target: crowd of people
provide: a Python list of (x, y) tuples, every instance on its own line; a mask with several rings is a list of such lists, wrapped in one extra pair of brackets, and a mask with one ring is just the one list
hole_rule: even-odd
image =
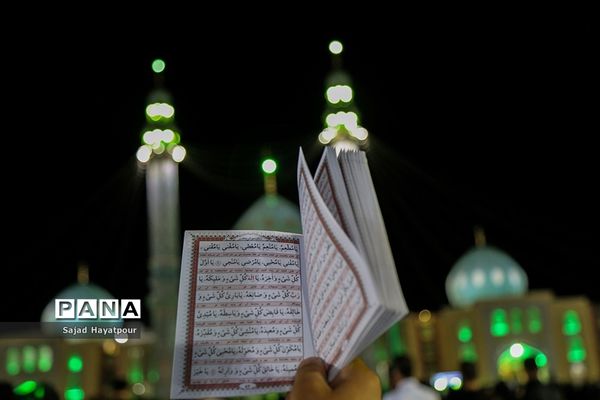
[(540, 380), (538, 368), (534, 358), (528, 358), (524, 360), (523, 367), (528, 379), (523, 385), (512, 386), (503, 381), (498, 381), (493, 387), (482, 387), (478, 381), (476, 365), (471, 362), (461, 362), (460, 369), (462, 380), (461, 387), (457, 390), (450, 390), (445, 393), (438, 392), (429, 386), (417, 380), (412, 374), (411, 360), (405, 356), (394, 358), (389, 370), (389, 375), (391, 390), (384, 394), (383, 400), (533, 400), (600, 400), (600, 384), (589, 384), (577, 386), (562, 386), (550, 383), (545, 383)]

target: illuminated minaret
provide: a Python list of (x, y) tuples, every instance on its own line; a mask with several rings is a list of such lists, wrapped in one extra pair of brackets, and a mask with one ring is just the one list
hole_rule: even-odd
[(329, 45), (329, 50), (332, 56), (333, 69), (326, 79), (326, 90), (325, 95), (327, 102), (327, 106), (323, 117), (324, 123), (324, 128), (318, 137), (319, 141), (325, 145), (330, 145), (334, 147), (337, 153), (343, 149), (354, 150), (365, 149), (367, 145), (368, 131), (359, 124), (359, 113), (353, 101), (354, 93), (350, 76), (341, 67), (342, 62), (341, 55), (343, 48), (342, 42), (337, 41), (332, 41)]
[(137, 158), (146, 173), (149, 244), (149, 284), (150, 292), (146, 304), (150, 314), (150, 320), (156, 339), (151, 360), (149, 375), (158, 379), (154, 386), (157, 398), (168, 398), (169, 394), (176, 318), (181, 246), (180, 241), (179, 210), (178, 163), (184, 159), (186, 152), (184, 147), (179, 144), (180, 136), (174, 121), (174, 109), (171, 96), (163, 87), (163, 72), (166, 64), (161, 60), (155, 60), (152, 65), (157, 88), (150, 93), (146, 110), (146, 118), (147, 122), (142, 134), (142, 144), (137, 152)]

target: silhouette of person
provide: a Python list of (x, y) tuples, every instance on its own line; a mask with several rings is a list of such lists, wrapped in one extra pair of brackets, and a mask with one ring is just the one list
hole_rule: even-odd
[(441, 396), (430, 387), (419, 382), (416, 378), (412, 376), (412, 364), (410, 359), (406, 356), (399, 356), (394, 359), (389, 369), (390, 381), (390, 385), (393, 389), (384, 395), (383, 400), (440, 400)]
[(493, 387), (492, 400), (516, 400), (516, 395), (513, 389), (503, 380), (499, 380)]
[(527, 377), (527, 381), (524, 387), (523, 395), (520, 398), (524, 400), (563, 400), (560, 391), (556, 387), (542, 383), (539, 379), (538, 374), (538, 367), (533, 356), (525, 359), (523, 364)]
[(486, 398), (483, 392), (480, 388), (477, 381), (477, 375), (476, 366), (473, 362), (463, 361), (460, 365), (460, 369), (462, 376), (462, 385), (459, 390), (455, 391), (451, 390), (447, 396), (447, 400), (482, 400)]

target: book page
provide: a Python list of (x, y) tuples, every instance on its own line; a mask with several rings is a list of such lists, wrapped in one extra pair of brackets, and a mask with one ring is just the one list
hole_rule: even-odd
[(361, 236), (364, 240), (365, 250), (364, 254), (367, 261), (372, 268), (373, 275), (376, 280), (380, 295), (389, 311), (387, 319), (382, 320), (383, 331), (409, 312), (406, 305), (398, 277), (397, 272), (378, 199), (374, 187), (365, 152), (361, 151), (357, 152), (348, 151), (340, 153), (338, 160), (340, 169), (346, 185), (347, 191), (356, 219)]
[(260, 231), (186, 231), (185, 235), (180, 284), (171, 397), (188, 399), (215, 396), (219, 397), (254, 394), (289, 390), (299, 362), (311, 353), (306, 353), (303, 338), (305, 317), (301, 284), (301, 235)]
[(361, 239), (356, 220), (353, 212), (348, 194), (338, 162), (335, 151), (332, 147), (328, 146), (323, 150), (323, 155), (315, 172), (314, 181), (321, 196), (336, 221), (348, 236), (361, 254), (364, 254), (363, 240)]
[(299, 159), (298, 172), (299, 196), (305, 247), (306, 282), (308, 294), (307, 301), (315, 354), (323, 359), (331, 367), (330, 377), (334, 375), (361, 350), (356, 348), (379, 312), (379, 301), (367, 266), (350, 240), (337, 223), (320, 196), (301, 152)]

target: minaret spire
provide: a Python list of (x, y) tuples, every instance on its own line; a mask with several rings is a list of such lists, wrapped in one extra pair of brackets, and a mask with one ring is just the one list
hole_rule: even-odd
[(137, 152), (137, 158), (146, 175), (149, 247), (148, 269), (149, 273), (149, 294), (147, 298), (147, 304), (150, 316), (150, 322), (156, 337), (156, 342), (150, 360), (149, 376), (155, 377), (153, 390), (157, 398), (168, 398), (169, 393), (176, 318), (181, 246), (181, 234), (179, 222), (179, 191), (178, 164), (185, 158), (186, 150), (180, 143), (180, 133), (175, 121), (175, 110), (171, 95), (164, 87), (164, 73), (166, 66), (164, 60), (158, 59), (152, 62), (156, 88), (150, 93), (145, 111), (146, 124), (142, 134), (142, 144)]
[(262, 161), (261, 167), (263, 172), (265, 194), (268, 196), (277, 195), (277, 189), (276, 174), (277, 164), (275, 160), (271, 158), (267, 158)]
[(475, 226), (474, 229), (474, 235), (475, 245), (478, 247), (482, 247), (486, 245), (486, 238), (484, 229), (480, 226)]
[(359, 124), (359, 115), (358, 110), (354, 104), (354, 92), (352, 88), (352, 81), (349, 75), (342, 68), (342, 61), (341, 54), (344, 48), (340, 41), (334, 40), (329, 45), (329, 50), (332, 56), (332, 71), (328, 76), (326, 80), (326, 90), (325, 95), (327, 102), (326, 110), (323, 117), (325, 127), (318, 137), (319, 141), (323, 144), (328, 144), (333, 146), (338, 153), (341, 149), (356, 150), (367, 147), (368, 131)]
[(159, 157), (170, 156), (174, 162), (181, 162), (185, 158), (186, 152), (185, 148), (180, 144), (180, 135), (174, 119), (175, 110), (170, 93), (163, 88), (164, 82), (163, 73), (166, 67), (165, 62), (161, 59), (155, 59), (152, 64), (152, 69), (154, 73), (156, 89), (152, 91), (148, 97), (148, 103), (146, 109), (146, 118), (147, 122), (142, 137), (142, 143), (136, 155), (138, 160), (142, 163), (146, 163), (153, 157)]

